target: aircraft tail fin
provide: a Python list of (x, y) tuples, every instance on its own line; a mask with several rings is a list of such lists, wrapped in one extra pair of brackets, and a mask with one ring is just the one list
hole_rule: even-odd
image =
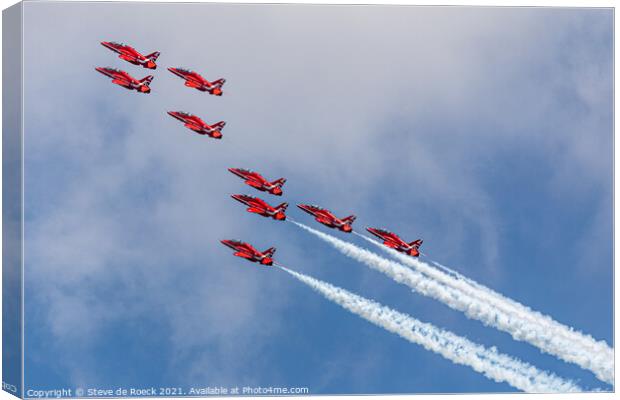
[(218, 88), (221, 88), (226, 81), (224, 78), (221, 78), (217, 80), (212, 82), (212, 85)]
[(355, 221), (356, 217), (355, 215), (350, 215), (350, 216), (343, 218), (342, 221), (346, 223), (351, 224)]
[(153, 75), (149, 75), (138, 81), (142, 84), (144, 84), (149, 85), (153, 79), (154, 77)]
[(417, 249), (422, 245), (423, 241), (422, 239), (419, 239), (414, 241), (410, 243), (409, 244), (409, 245)]
[(263, 253), (264, 255), (268, 257), (272, 257), (276, 250), (277, 249), (273, 247), (269, 247), (271, 248), (265, 250)]
[(220, 121), (212, 125), (212, 127), (218, 130), (221, 130), (226, 124), (226, 122), (224, 121)]
[(273, 185), (277, 185), (278, 187), (282, 187), (286, 181), (286, 179), (285, 178), (281, 178), (276, 180), (271, 183)]
[(282, 203), (275, 208), (279, 211), (285, 212), (288, 207), (288, 203), (284, 202), (285, 203)]
[(160, 54), (160, 52), (158, 51), (156, 51), (150, 54), (145, 56), (148, 60), (149, 59), (153, 61), (156, 61)]

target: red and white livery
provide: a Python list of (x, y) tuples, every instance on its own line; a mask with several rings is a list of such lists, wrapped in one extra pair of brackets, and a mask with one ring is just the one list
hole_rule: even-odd
[(185, 68), (178, 68), (169, 67), (169, 71), (185, 80), (185, 86), (193, 88), (203, 92), (207, 92), (213, 95), (220, 96), (223, 94), (222, 87), (226, 80), (221, 78), (212, 82), (209, 81), (196, 72)]
[(262, 252), (258, 251), (251, 245), (247, 243), (236, 240), (221, 240), (221, 243), (236, 251), (233, 255), (239, 257), (244, 258), (252, 262), (259, 263), (263, 265), (269, 266), (273, 265), (273, 254), (275, 253), (276, 249), (272, 247)]
[(348, 233), (352, 232), (352, 223), (355, 221), (356, 217), (355, 215), (351, 215), (347, 217), (340, 219), (333, 214), (329, 211), (318, 206), (314, 205), (299, 204), (298, 207), (309, 214), (313, 215), (316, 221), (327, 226), (331, 228), (335, 228)]
[(286, 218), (285, 212), (288, 206), (288, 203), (283, 203), (275, 207), (273, 207), (267, 203), (262, 199), (246, 195), (238, 194), (234, 195), (231, 195), (232, 198), (248, 206), (247, 211), (253, 213), (266, 217), (272, 218), (275, 220), (285, 220)]
[(223, 137), (221, 131), (227, 123), (223, 121), (218, 122), (211, 125), (207, 124), (200, 118), (194, 115), (181, 111), (168, 111), (168, 114), (174, 118), (184, 123), (184, 126), (190, 129), (199, 134), (203, 135), (207, 135), (211, 137), (211, 138), (220, 139)]
[(109, 42), (104, 41), (100, 43), (105, 47), (119, 54), (119, 58), (129, 62), (135, 65), (139, 65), (145, 68), (152, 69), (157, 69), (156, 61), (160, 54), (160, 52), (156, 51), (147, 55), (143, 55), (132, 47), (128, 45), (111, 41)]
[(285, 178), (281, 178), (276, 180), (272, 182), (267, 181), (262, 175), (257, 172), (245, 169), (239, 168), (229, 168), (228, 170), (232, 173), (236, 175), (245, 180), (245, 184), (246, 184), (260, 191), (264, 191), (277, 196), (281, 196), (283, 192), (281, 188), (287, 180)]
[(418, 257), (420, 255), (419, 248), (422, 244), (424, 240), (420, 239), (416, 240), (410, 243), (408, 243), (403, 240), (396, 234), (387, 230), (379, 228), (374, 228), (368, 227), (367, 231), (382, 240), (384, 245), (391, 248), (414, 257)]
[(130, 90), (135, 90), (141, 93), (150, 93), (151, 90), (149, 86), (154, 76), (150, 75), (140, 80), (134, 78), (126, 72), (118, 69), (107, 67), (97, 67), (96, 70), (106, 76), (112, 79), (112, 83), (116, 84)]

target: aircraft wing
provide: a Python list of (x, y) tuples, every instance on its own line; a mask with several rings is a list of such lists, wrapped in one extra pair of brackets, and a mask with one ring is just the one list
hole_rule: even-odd
[(130, 54), (124, 53), (120, 53), (122, 54), (118, 57), (124, 60), (132, 62), (133, 61), (137, 61), (137, 57), (134, 56)]
[(117, 78), (116, 78), (112, 80), (112, 83), (126, 87), (130, 87), (130, 83), (129, 81)]
[(320, 217), (316, 217), (316, 220), (321, 223), (329, 225), (331, 225), (333, 224), (333, 220), (327, 218), (322, 216), (318, 216)]
[(186, 127), (193, 130), (199, 132), (203, 128), (195, 124), (191, 123), (185, 123), (185, 127)]
[(234, 255), (240, 257), (248, 259), (252, 260), (253, 256), (245, 252), (239, 251), (238, 251), (234, 253)]
[(198, 88), (202, 86), (201, 84), (192, 80), (188, 79), (186, 79), (185, 86), (194, 88)]
[(245, 185), (246, 184), (253, 187), (258, 188), (262, 188), (263, 186), (263, 184), (259, 182), (255, 181), (257, 180), (251, 180), (249, 179), (245, 181)]

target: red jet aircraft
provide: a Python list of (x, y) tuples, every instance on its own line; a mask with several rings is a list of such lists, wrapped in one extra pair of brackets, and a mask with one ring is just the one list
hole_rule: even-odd
[(100, 43), (105, 47), (119, 54), (119, 58), (127, 61), (135, 65), (140, 65), (145, 68), (152, 69), (156, 69), (157, 66), (155, 62), (160, 54), (161, 53), (157, 51), (145, 56), (140, 53), (132, 47), (128, 45), (122, 43), (112, 42), (104, 42), (106, 41)]
[(332, 228), (335, 228), (347, 233), (352, 232), (352, 224), (356, 218), (354, 215), (339, 219), (333, 215), (330, 211), (326, 210), (314, 205), (299, 204), (298, 207), (304, 211), (314, 216), (315, 216), (316, 221), (325, 225)]
[(283, 192), (281, 188), (286, 181), (285, 177), (276, 180), (272, 182), (267, 181), (264, 177), (257, 172), (251, 171), (246, 169), (238, 168), (229, 168), (228, 170), (232, 173), (244, 179), (246, 184), (255, 188), (261, 191), (266, 191), (274, 195), (281, 196)]
[(144, 78), (140, 80), (137, 80), (124, 71), (119, 70), (114, 68), (104, 67), (99, 67), (95, 69), (101, 73), (111, 78), (112, 78), (112, 83), (119, 85), (127, 89), (131, 90), (135, 90), (142, 93), (150, 93), (151, 90), (149, 85), (153, 79), (153, 75), (149, 75)]
[(222, 87), (225, 82), (225, 79), (221, 78), (215, 81), (210, 82), (204, 78), (196, 72), (183, 68), (173, 68), (168, 68), (169, 71), (185, 80), (185, 86), (195, 88), (200, 91), (207, 92), (213, 95), (220, 96), (223, 94)]
[(420, 255), (419, 248), (422, 244), (423, 240), (419, 239), (412, 242), (411, 243), (407, 243), (403, 240), (396, 234), (384, 229), (374, 228), (367, 227), (367, 231), (384, 241), (383, 244), (400, 252), (402, 252), (414, 257), (418, 257)]
[(288, 206), (288, 203), (283, 203), (274, 208), (260, 198), (237, 194), (230, 197), (250, 207), (246, 210), (249, 212), (255, 213), (265, 217), (270, 217), (276, 220), (285, 220), (286, 218), (285, 212)]
[(235, 250), (234, 256), (241, 257), (246, 259), (250, 261), (260, 263), (260, 264), (269, 266), (273, 265), (273, 261), (272, 257), (276, 249), (272, 247), (262, 252), (259, 251), (249, 244), (236, 240), (221, 240), (221, 243), (230, 248)]
[(185, 127), (186, 127), (202, 135), (207, 135), (213, 138), (217, 139), (221, 139), (223, 135), (222, 135), (221, 131), (227, 122), (221, 121), (211, 125), (206, 124), (203, 120), (196, 116), (185, 112), (179, 111), (168, 111), (169, 115), (184, 123)]

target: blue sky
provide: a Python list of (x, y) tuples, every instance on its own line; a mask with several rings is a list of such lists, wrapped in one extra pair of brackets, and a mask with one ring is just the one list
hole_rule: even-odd
[[(250, 215), (228, 195), (253, 192), (227, 170), (228, 166), (253, 168), (270, 178), (287, 177), (284, 201), (318, 203), (341, 215), (358, 214), (357, 227), (386, 226), (408, 239), (424, 238), (423, 251), (435, 259), (496, 290), (612, 345), (612, 11), (604, 9), (553, 9), (224, 5), (189, 4), (25, 3), (25, 166), (26, 388), (219, 385), (308, 386), (312, 393), (392, 393), (501, 392), (514, 390), (417, 347), (339, 308), (279, 271), (258, 268), (232, 256), (218, 240), (237, 237), (262, 248), (277, 246), (276, 258), (289, 267), (327, 281), (574, 380), (586, 388), (608, 388), (588, 372), (558, 360), (405, 288), (353, 261), (292, 225)], [(98, 43), (103, 40), (125, 41), (144, 53), (162, 51), (149, 96), (121, 90), (93, 70), (98, 66), (118, 67), (141, 79), (150, 72), (121, 61)], [(227, 120), (222, 142), (193, 135), (166, 114), (170, 109), (192, 112), (211, 122)], [(164, 68), (186, 65), (210, 79), (227, 78), (221, 99), (188, 89)], [(311, 219), (291, 206), (292, 218), (311, 224)], [(361, 244), (359, 238), (333, 233)]]

